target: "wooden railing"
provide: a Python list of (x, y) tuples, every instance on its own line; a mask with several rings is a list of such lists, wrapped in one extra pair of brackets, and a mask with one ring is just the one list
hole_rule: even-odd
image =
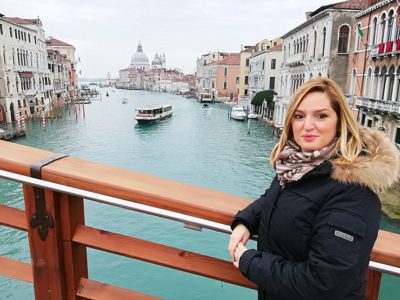
[[(127, 203), (138, 204), (206, 220), (227, 227), (238, 210), (249, 204), (249, 199), (210, 190), (87, 161), (71, 157), (65, 157), (48, 164), (41, 169), (41, 180), (31, 178), (31, 167), (54, 155), (50, 152), (6, 142), (0, 140), (0, 172), (14, 174), (16, 178), (1, 176), (9, 179), (22, 182), (25, 207), (25, 211), (0, 205), (0, 224), (27, 231), (32, 264), (22, 262), (0, 256), (0, 275), (34, 283), (35, 299), (156, 299), (155, 297), (124, 289), (104, 283), (97, 282), (88, 278), (88, 269), (86, 248), (89, 247), (116, 254), (250, 288), (255, 288), (254, 284), (243, 277), (239, 271), (228, 261), (128, 236), (91, 227), (85, 225), (83, 200), (87, 196), (78, 196), (80, 190), (125, 200)], [(374, 262), (391, 266), (396, 268), (400, 267), (400, 235), (381, 231), (370, 259)], [(368, 282), (367, 299), (378, 299), (382, 271), (369, 269), (367, 278)], [(40, 190), (44, 190), (44, 207), (48, 215), (38, 213), (43, 207), (38, 201)], [(42, 219), (38, 226), (32, 227), (37, 219)], [(31, 217), (36, 216), (34, 223)], [(28, 181), (23, 178), (32, 179)]]

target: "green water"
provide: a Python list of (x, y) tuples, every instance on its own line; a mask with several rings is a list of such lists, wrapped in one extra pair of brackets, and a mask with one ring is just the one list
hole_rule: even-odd
[[(40, 122), (29, 122), (28, 137), (17, 139), (16, 143), (31, 146), (123, 168), (167, 178), (208, 188), (251, 198), (258, 197), (268, 185), (274, 174), (267, 162), (271, 149), (277, 141), (270, 130), (257, 121), (252, 121), (248, 135), (247, 123), (227, 120), (227, 106), (212, 103), (210, 109), (202, 109), (200, 103), (174, 95), (136, 91), (101, 89), (102, 99), (81, 107), (76, 114), (71, 108), (61, 120), (47, 122), (46, 134), (41, 128)], [(257, 299), (255, 291), (209, 279), (94, 250), (89, 250), (89, 278), (168, 299)], [(199, 232), (184, 229), (182, 224), (130, 211), (86, 201), (85, 206), (86, 224), (92, 226), (228, 260), (226, 249), (229, 236), (206, 230)], [(26, 233), (0, 226), (0, 255), (30, 262)], [(139, 127), (134, 119), (134, 109), (147, 104), (172, 104), (174, 113), (172, 118), (149, 126)], [(33, 299), (32, 285), (0, 276), (0, 299)], [(23, 209), (21, 189), (17, 183), (0, 180), (0, 203)], [(399, 278), (385, 276), (381, 289), (381, 299), (393, 299), (400, 284)], [(384, 218), (382, 228), (400, 233), (400, 224)], [(124, 98), (128, 99), (128, 104), (121, 104)], [(110, 96), (106, 97), (106, 90)]]

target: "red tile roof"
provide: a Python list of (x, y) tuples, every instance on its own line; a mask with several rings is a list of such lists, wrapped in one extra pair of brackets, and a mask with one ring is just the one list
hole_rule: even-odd
[(310, 13), (311, 18), (312, 17), (327, 9), (342, 9), (359, 10), (363, 10), (367, 8), (368, 6), (368, 0), (347, 0), (349, 1), (345, 1), (322, 6)]
[(350, 1), (346, 1), (335, 4), (332, 7), (336, 9), (352, 9), (357, 10), (366, 9), (368, 6), (368, 0), (348, 0)]
[(222, 65), (239, 65), (240, 63), (240, 57), (238, 53), (233, 53), (235, 54), (231, 54), (225, 58), (217, 62), (217, 64)]
[(282, 50), (282, 46), (283, 44), (281, 43), (279, 44), (278, 44), (268, 49), (267, 52), (273, 52), (280, 51)]
[(71, 46), (71, 47), (73, 46), (69, 44), (59, 40), (52, 37), (51, 37), (47, 40), (46, 41), (46, 45), (49, 46)]
[(40, 23), (40, 19), (24, 19), (17, 17), (4, 17), (5, 20), (12, 22), (16, 24), (23, 25), (29, 25), (36, 24)]

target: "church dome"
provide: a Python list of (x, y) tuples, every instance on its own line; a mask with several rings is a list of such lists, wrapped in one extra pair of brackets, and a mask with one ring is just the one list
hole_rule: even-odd
[(153, 60), (152, 61), (152, 66), (155, 67), (162, 67), (162, 62), (160, 58), (159, 58), (157, 54), (156, 54)]
[(139, 68), (147, 70), (149, 67), (149, 60), (147, 56), (143, 51), (142, 46), (139, 41), (138, 49), (137, 47), (137, 52), (133, 54), (131, 61), (131, 67)]

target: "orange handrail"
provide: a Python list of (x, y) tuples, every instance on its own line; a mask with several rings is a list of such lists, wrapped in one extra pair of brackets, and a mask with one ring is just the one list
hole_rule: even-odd
[[(33, 186), (23, 183), (25, 211), (0, 205), (0, 224), (27, 231), (28, 235), (32, 260), (32, 275), (26, 274), (28, 265), (8, 259), (0, 259), (0, 273), (19, 279), (32, 279), (35, 286), (35, 295), (37, 299), (49, 298), (49, 290), (54, 298), (61, 299), (81, 299), (87, 295), (98, 294), (103, 289), (107, 289), (108, 294), (118, 296), (130, 292), (108, 285), (94, 282), (88, 279), (86, 246), (130, 257), (251, 288), (255, 288), (254, 284), (248, 281), (230, 262), (171, 247), (116, 234), (85, 226), (83, 203), (83, 198), (47, 189), (45, 193), (45, 206), (54, 220), (54, 227), (49, 229), (47, 237), (44, 241), (39, 237), (37, 229), (29, 226), (28, 222), (35, 211)], [(156, 177), (71, 157), (66, 157), (42, 168), (42, 179), (46, 181), (164, 209), (228, 225), (237, 211), (249, 203), (249, 199)], [(32, 164), (53, 155), (51, 152), (0, 141), (0, 170), (30, 177), (30, 168)], [(400, 253), (394, 249), (400, 249), (400, 235), (381, 230), (371, 256), (374, 261), (400, 268)], [(369, 270), (368, 281), (367, 300), (377, 299), (381, 276), (381, 272)], [(132, 298), (138, 293), (132, 292)], [(51, 277), (43, 275), (50, 273)], [(143, 295), (143, 299), (150, 296)]]

